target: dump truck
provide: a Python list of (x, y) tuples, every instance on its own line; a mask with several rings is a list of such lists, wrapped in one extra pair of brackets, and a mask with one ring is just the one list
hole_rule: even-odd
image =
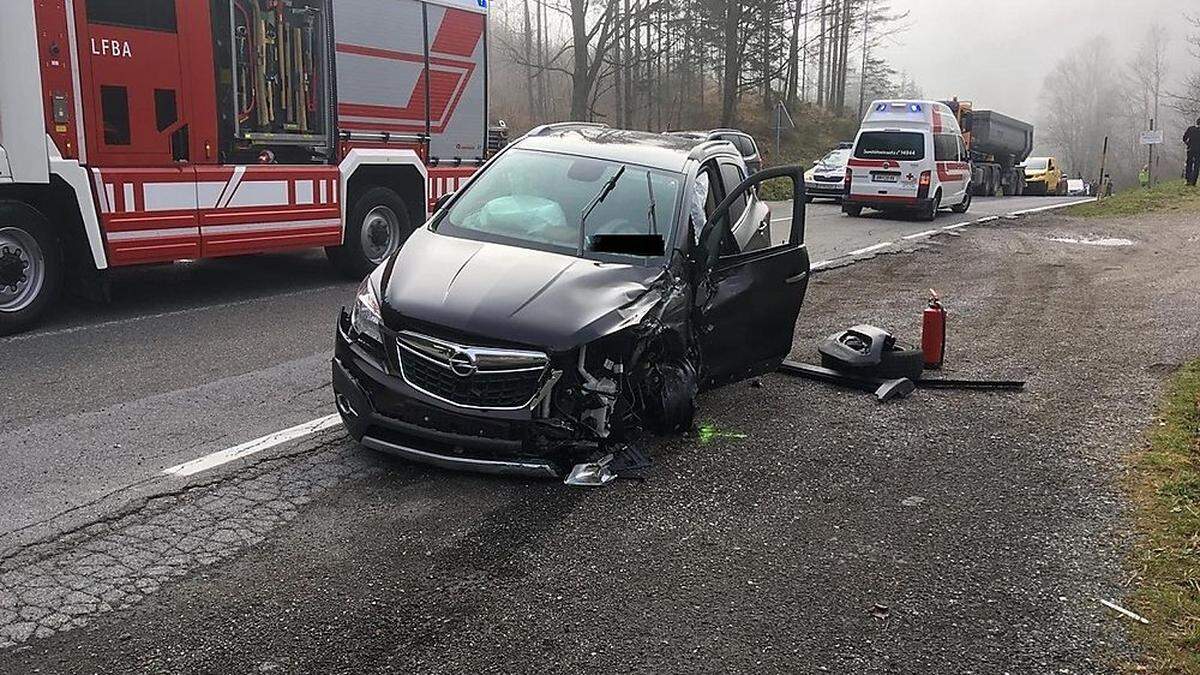
[(1032, 152), (1034, 127), (1030, 124), (991, 110), (975, 110), (971, 102), (955, 99), (945, 102), (954, 113), (962, 130), (972, 168), (971, 192), (976, 196), (1022, 195), (1025, 191), (1025, 172), (1020, 166)]

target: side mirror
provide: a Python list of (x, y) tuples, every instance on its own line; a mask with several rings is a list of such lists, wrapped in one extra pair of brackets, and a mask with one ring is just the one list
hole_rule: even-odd
[(789, 165), (766, 169), (752, 175), (727, 194), (704, 225), (699, 239), (700, 257), (705, 269), (711, 269), (715, 264), (719, 255), (721, 243), (730, 223), (728, 212), (732, 204), (750, 190), (755, 190), (764, 182), (778, 178), (790, 178), (792, 185), (792, 210), (790, 243), (803, 245), (805, 233), (805, 189), (804, 170), (798, 165)]
[(443, 194), (436, 199), (434, 207), (434, 212), (440, 211), (450, 200), (454, 196), (455, 192), (449, 192)]

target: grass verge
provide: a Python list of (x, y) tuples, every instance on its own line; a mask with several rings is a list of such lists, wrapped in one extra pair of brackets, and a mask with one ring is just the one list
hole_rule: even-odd
[(1141, 583), (1133, 598), (1133, 606), (1152, 622), (1148, 625), (1136, 625), (1134, 635), (1144, 647), (1146, 666), (1156, 672), (1200, 673), (1200, 363), (1199, 359), (1179, 371), (1171, 382), (1148, 445), (1134, 456), (1132, 464), (1132, 489), (1137, 510), (1136, 519), (1140, 535), (1134, 561)]
[(1182, 179), (1162, 182), (1150, 189), (1132, 188), (1118, 193), (1102, 202), (1092, 202), (1065, 209), (1068, 215), (1083, 217), (1112, 217), (1136, 215), (1149, 212), (1168, 210), (1200, 210), (1200, 188), (1190, 187)]

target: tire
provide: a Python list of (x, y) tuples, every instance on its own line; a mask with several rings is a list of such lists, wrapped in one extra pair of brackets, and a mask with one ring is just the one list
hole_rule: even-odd
[(930, 204), (930, 207), (925, 211), (920, 214), (922, 220), (929, 222), (935, 221), (940, 208), (941, 200), (941, 192), (939, 190)]
[(386, 187), (374, 186), (364, 191), (354, 202), (348, 213), (343, 245), (325, 248), (327, 257), (336, 269), (347, 278), (362, 279), (389, 257), (401, 248), (413, 231), (406, 204), (394, 191)]
[(863, 208), (861, 205), (843, 204), (842, 209), (843, 209), (843, 213), (853, 218), (861, 217)]
[(821, 355), (822, 365), (827, 368), (851, 374), (882, 379), (890, 379), (905, 378), (915, 381), (921, 378), (924, 368), (924, 359), (923, 352), (919, 350), (900, 349), (892, 351), (884, 351), (881, 356), (881, 361), (879, 365), (865, 368), (848, 368), (843, 364), (823, 354)]
[(29, 329), (56, 300), (60, 291), (64, 265), (60, 246), (56, 234), (41, 213), (21, 203), (0, 201), (0, 335), (8, 335)]
[(950, 207), (953, 213), (960, 214), (966, 213), (970, 208), (972, 201), (972, 197), (970, 189), (968, 189), (965, 194), (962, 203)]

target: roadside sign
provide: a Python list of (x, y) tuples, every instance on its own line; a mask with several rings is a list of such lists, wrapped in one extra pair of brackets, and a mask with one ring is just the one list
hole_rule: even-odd
[(1156, 145), (1164, 143), (1164, 131), (1160, 129), (1158, 130), (1146, 131), (1141, 133), (1140, 141), (1142, 145)]

